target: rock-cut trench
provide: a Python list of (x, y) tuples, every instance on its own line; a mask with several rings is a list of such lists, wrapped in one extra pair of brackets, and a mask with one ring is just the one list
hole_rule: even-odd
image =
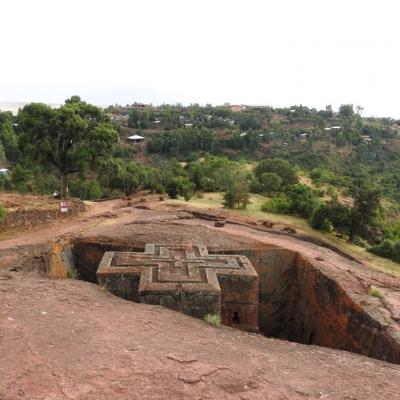
[[(258, 325), (259, 333), (269, 337), (273, 337), (305, 344), (311, 344), (349, 351), (394, 363), (400, 364), (400, 343), (392, 338), (379, 323), (368, 314), (333, 280), (327, 277), (300, 254), (286, 249), (268, 247), (264, 248), (216, 252), (222, 254), (242, 254), (250, 259), (259, 275), (259, 294)], [(90, 240), (76, 240), (68, 250), (68, 255), (64, 258), (70, 260), (70, 264), (77, 272), (80, 279), (96, 283), (96, 270), (105, 251), (144, 251), (142, 244), (134, 246), (121, 243)]]

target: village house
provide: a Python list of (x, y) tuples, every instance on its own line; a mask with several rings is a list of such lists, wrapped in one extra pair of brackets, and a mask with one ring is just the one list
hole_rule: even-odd
[(342, 128), (339, 126), (333, 126), (331, 127), (327, 127), (326, 126), (325, 131), (335, 130), (338, 130)]
[(143, 142), (145, 138), (142, 136), (136, 134), (128, 137), (127, 136), (127, 140), (131, 143), (139, 143)]
[(10, 170), (6, 168), (0, 168), (0, 176), (5, 176), (9, 174), (10, 172)]
[(368, 135), (363, 135), (362, 138), (363, 142), (368, 144), (368, 143), (372, 142), (372, 138)]
[(129, 119), (128, 115), (114, 114), (110, 114), (109, 116), (111, 121), (116, 123), (120, 125), (127, 125), (128, 123), (128, 119)]
[(246, 108), (246, 106), (242, 105), (230, 105), (229, 107), (232, 112), (240, 112), (245, 110)]

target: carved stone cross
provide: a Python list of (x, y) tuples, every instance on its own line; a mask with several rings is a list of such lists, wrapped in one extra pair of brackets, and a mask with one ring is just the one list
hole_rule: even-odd
[(98, 281), (100, 285), (118, 296), (138, 302), (150, 304), (158, 304), (201, 318), (210, 313), (222, 314), (222, 322), (227, 325), (238, 326), (244, 329), (253, 331), (257, 330), (258, 275), (247, 257), (238, 255), (225, 255), (209, 254), (205, 245), (190, 246), (174, 245), (147, 244), (144, 253), (136, 252), (105, 252), (97, 272)]

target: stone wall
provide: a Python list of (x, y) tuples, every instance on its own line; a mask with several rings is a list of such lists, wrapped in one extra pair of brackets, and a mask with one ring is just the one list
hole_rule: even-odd
[[(39, 224), (51, 222), (60, 218), (60, 214), (58, 208), (52, 209), (43, 209), (18, 210), (7, 213), (5, 217), (0, 222), (0, 231), (3, 231), (15, 228), (38, 225)], [(77, 215), (85, 210), (85, 205), (80, 199), (72, 199), (68, 201), (69, 207), (69, 212), (63, 215), (64, 217), (68, 217)]]

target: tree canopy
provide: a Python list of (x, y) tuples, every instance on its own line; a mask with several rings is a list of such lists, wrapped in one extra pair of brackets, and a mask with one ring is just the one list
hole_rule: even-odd
[(19, 141), (21, 151), (27, 153), (43, 165), (53, 167), (58, 173), (61, 180), (61, 197), (65, 199), (67, 195), (67, 179), (70, 174), (82, 171), (99, 163), (100, 159), (109, 157), (112, 153), (113, 148), (118, 140), (118, 134), (99, 108), (83, 101), (76, 95), (65, 101), (65, 105), (57, 109), (53, 109), (45, 104), (33, 103), (26, 105), (19, 114), (18, 119), (19, 125), (22, 132)]

